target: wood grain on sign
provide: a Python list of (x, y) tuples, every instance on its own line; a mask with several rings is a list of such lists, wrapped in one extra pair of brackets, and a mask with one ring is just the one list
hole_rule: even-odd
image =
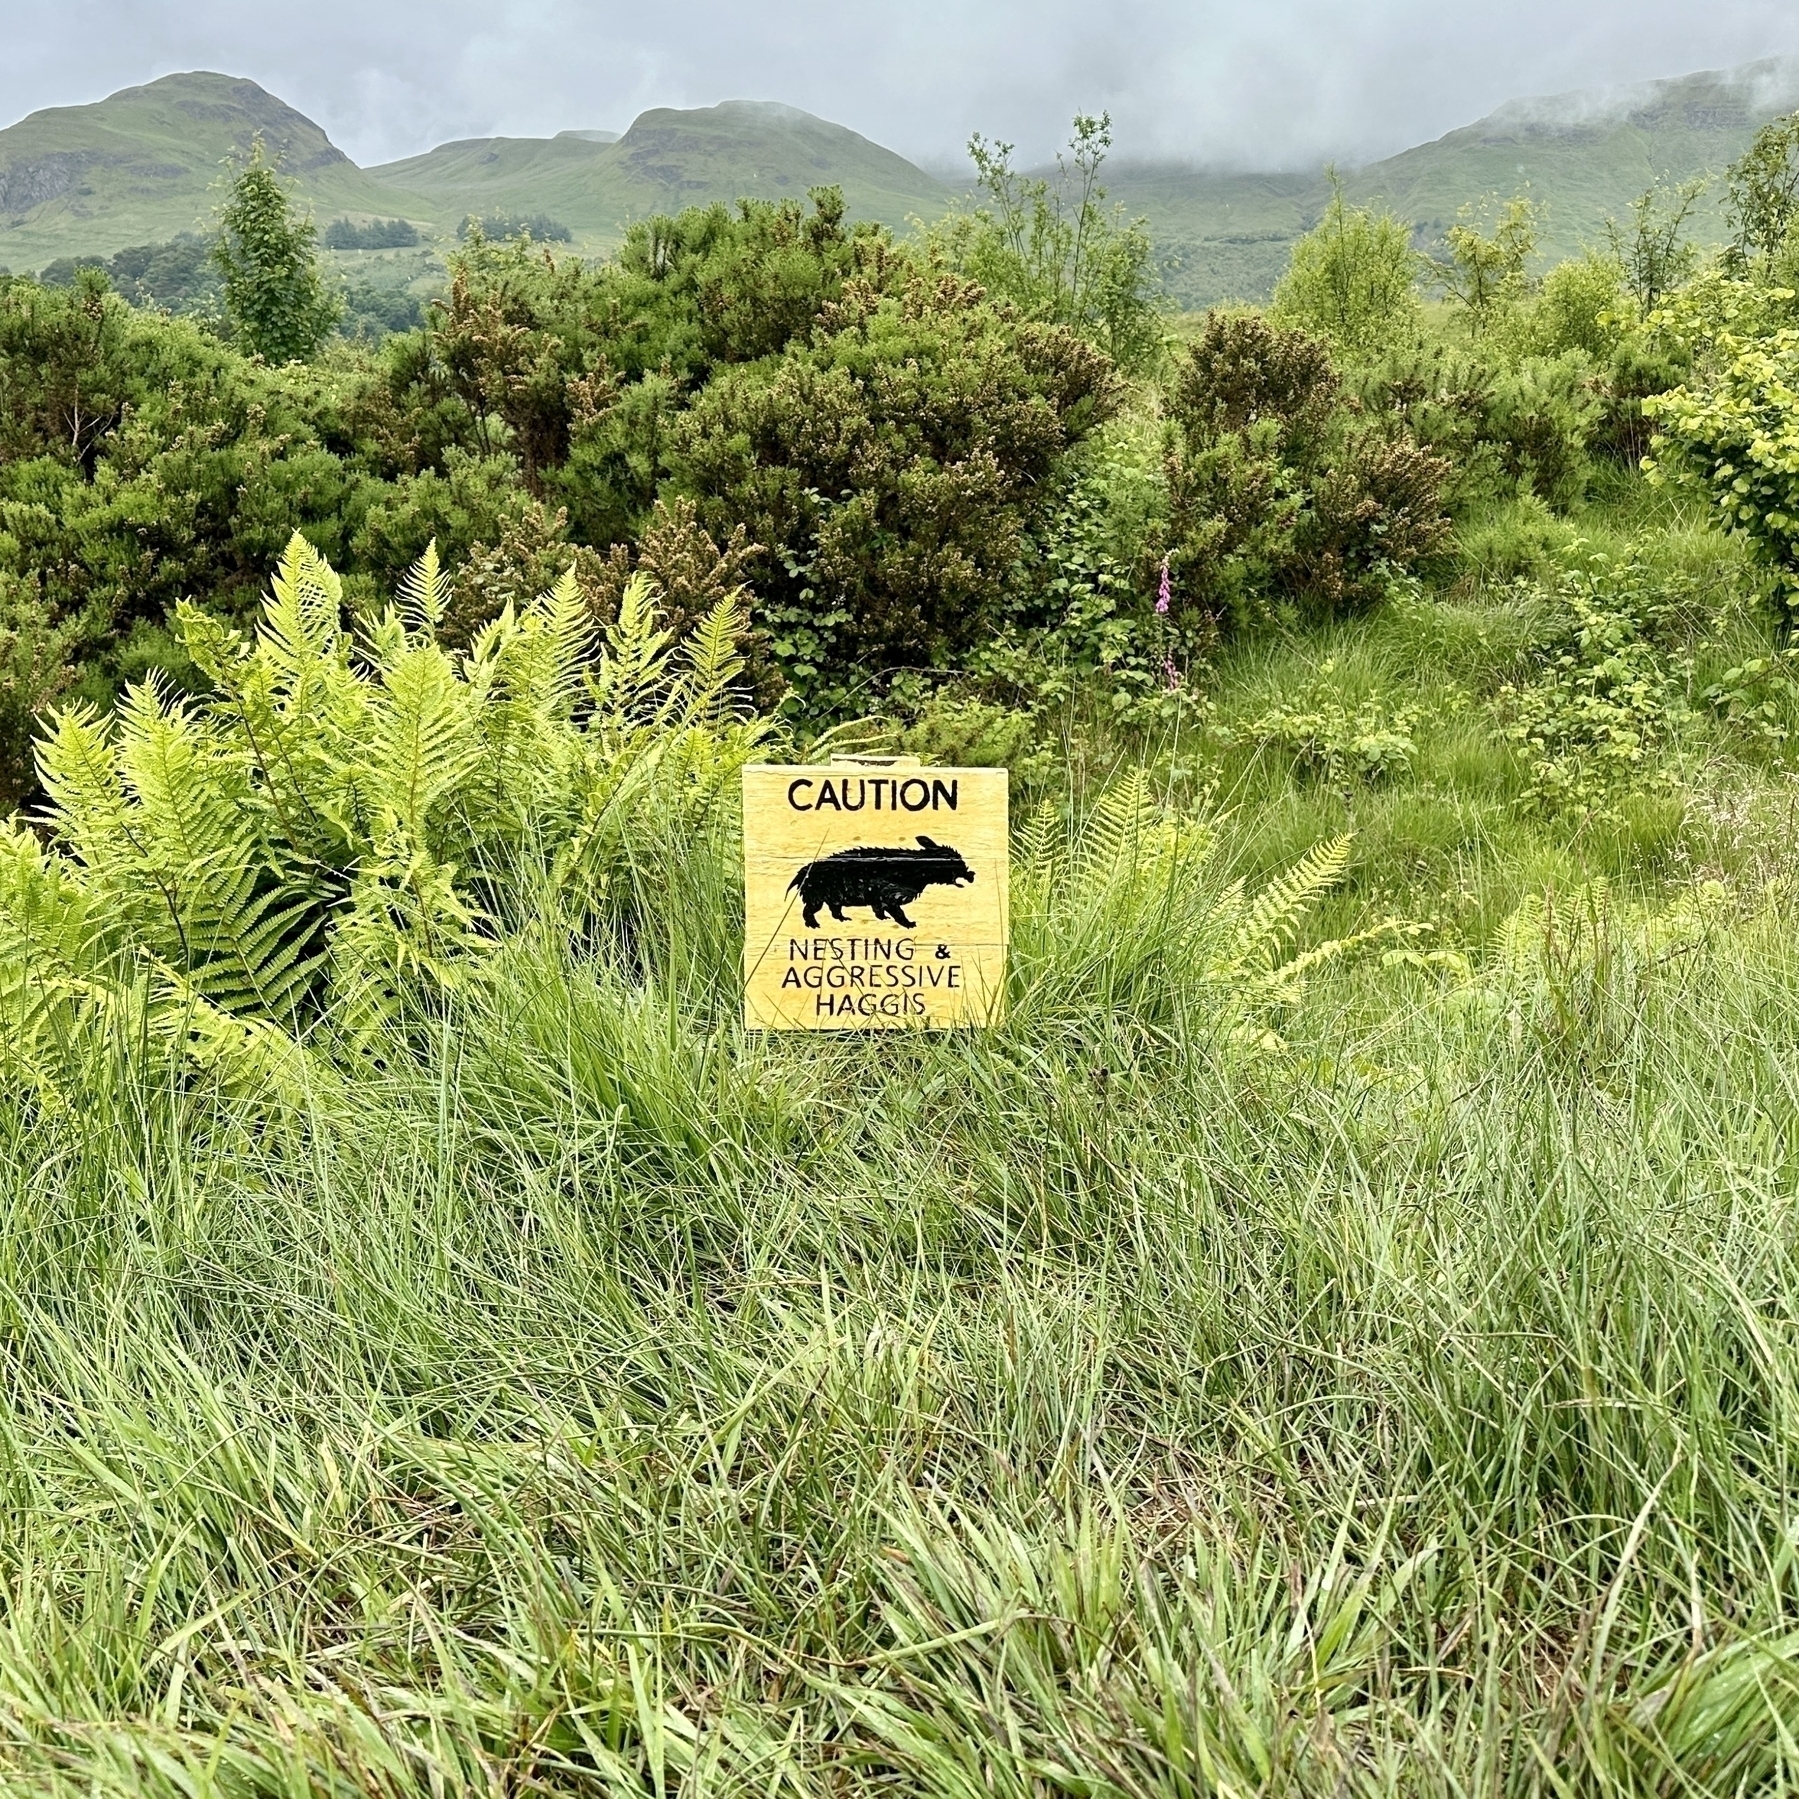
[(948, 769), (870, 760), (815, 766), (751, 766), (744, 770), (745, 902), (745, 1017), (751, 1029), (945, 1028), (993, 1023), (1003, 1012), (1008, 916), (1008, 775), (1004, 769)]

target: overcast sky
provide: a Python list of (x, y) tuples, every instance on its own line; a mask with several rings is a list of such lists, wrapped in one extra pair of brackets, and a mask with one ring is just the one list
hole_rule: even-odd
[(1507, 98), (1726, 66), (1799, 48), (1799, 4), (1782, 0), (1104, 0), (348, 0), (0, 0), (0, 113), (5, 123), (42, 106), (82, 102), (171, 71), (206, 68), (250, 76), (318, 121), (362, 164), (413, 154), (447, 138), (625, 126), (643, 108), (746, 98), (778, 99), (824, 115), (922, 160), (952, 159), (972, 129), (1015, 142), (1026, 160), (1045, 156), (1076, 109), (1112, 110), (1119, 155), (1178, 156), (1243, 167), (1302, 166), (1383, 155), (1477, 118)]

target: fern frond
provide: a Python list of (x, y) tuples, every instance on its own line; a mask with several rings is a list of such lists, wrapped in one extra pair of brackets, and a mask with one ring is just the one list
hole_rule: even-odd
[(274, 664), (279, 683), (288, 689), (303, 682), (310, 668), (331, 656), (341, 635), (342, 585), (327, 561), (298, 531), (291, 538), (274, 575), (257, 636), (258, 649)]
[(1014, 881), (1023, 886), (1033, 888), (1043, 887), (1051, 880), (1059, 858), (1066, 832), (1059, 812), (1053, 802), (1046, 800), (1039, 803), (1018, 833), (1012, 853)]
[(119, 935), (109, 908), (100, 904), (74, 880), (62, 858), (49, 856), (33, 834), (9, 822), (0, 824), (0, 1037), (16, 1051), (34, 1053), (68, 1036), (79, 1003), (118, 946)]
[(474, 731), (468, 695), (447, 656), (433, 645), (408, 650), (371, 699), (371, 732), (353, 776), (371, 817), (397, 820), (415, 841), (424, 842), (431, 807), (463, 780), (479, 759), (480, 747)]
[(1351, 844), (1349, 835), (1342, 835), (1309, 851), (1291, 870), (1267, 884), (1257, 895), (1238, 924), (1224, 967), (1227, 971), (1269, 968), (1285, 949), (1305, 912), (1320, 895), (1338, 883), (1347, 868)]
[(686, 668), (682, 681), (684, 707), (688, 721), (708, 729), (722, 725), (740, 708), (733, 701), (732, 686), (742, 674), (746, 664), (739, 648), (748, 623), (738, 592), (721, 600), (696, 626), (681, 648)]
[(146, 686), (129, 692), (122, 708), (118, 764), (129, 795), (139, 870), (163, 904), (162, 928), (150, 928), (147, 939), (207, 997), (224, 1008), (284, 1016), (291, 1012), (320, 962), (308, 947), (320, 924), (321, 895), (312, 880), (283, 878), (260, 828), (265, 811), (253, 792), (249, 756), (224, 746), (180, 705), (168, 705)]
[(219, 1077), (230, 1088), (265, 1099), (273, 1093), (292, 1103), (302, 1102), (310, 1084), (305, 1052), (293, 1036), (267, 1019), (248, 1018), (223, 1011), (178, 970), (154, 962), (149, 970), (147, 1018), (148, 1034), (188, 1061)]
[(594, 621), (572, 564), (549, 590), (534, 603), (530, 614), (553, 652), (544, 675), (544, 697), (561, 717), (571, 717), (584, 695), (584, 677), (594, 649)]
[(39, 777), (52, 806), (57, 834), (88, 867), (102, 874), (134, 854), (124, 789), (113, 753), (113, 726), (90, 707), (79, 703), (52, 713), (49, 731), (37, 742), (36, 755)]
[(637, 721), (642, 702), (662, 683), (671, 637), (658, 625), (657, 590), (648, 577), (640, 572), (629, 579), (621, 596), (617, 618), (607, 627), (605, 649), (589, 682), (598, 722), (621, 729)]
[(1115, 870), (1134, 858), (1146, 812), (1146, 780), (1141, 769), (1131, 769), (1102, 796), (1085, 825), (1082, 835), (1082, 857), (1090, 867)]
[(436, 541), (433, 536), (422, 555), (402, 577), (398, 590), (399, 610), (411, 636), (419, 641), (435, 643), (450, 598), (448, 579), (441, 566)]

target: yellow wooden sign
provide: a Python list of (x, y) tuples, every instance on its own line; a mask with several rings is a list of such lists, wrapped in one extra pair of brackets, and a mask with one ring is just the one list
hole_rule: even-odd
[(930, 769), (910, 760), (851, 759), (818, 766), (750, 766), (744, 770), (745, 910), (745, 1017), (751, 1029), (947, 1028), (993, 1023), (1003, 1012), (1008, 915), (1008, 777), (1005, 769)]

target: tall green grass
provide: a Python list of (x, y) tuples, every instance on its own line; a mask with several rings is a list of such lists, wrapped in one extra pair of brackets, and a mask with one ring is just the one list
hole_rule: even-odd
[(1075, 848), (1019, 888), (1013, 1016), (991, 1032), (939, 1037), (753, 1038), (735, 1024), (732, 841), (722, 832), (655, 866), (657, 931), (619, 942), (524, 935), (498, 978), (354, 1080), (317, 1055), (311, 1091), (283, 1105), (229, 1098), (98, 1039), (81, 1079), (54, 1097), (0, 1096), (0, 1787), (88, 1794), (910, 1793), (988, 1795), (1764, 1793), (1799, 1783), (1799, 1279), (1793, 1258), (1799, 954), (1782, 897), (1665, 911), (1591, 887), (1522, 915), (1468, 973), (1363, 948), (1327, 966), (1300, 1003), (1253, 1003), (1252, 982), (1201, 978), (1233, 928), (1229, 844), (1083, 863)]

